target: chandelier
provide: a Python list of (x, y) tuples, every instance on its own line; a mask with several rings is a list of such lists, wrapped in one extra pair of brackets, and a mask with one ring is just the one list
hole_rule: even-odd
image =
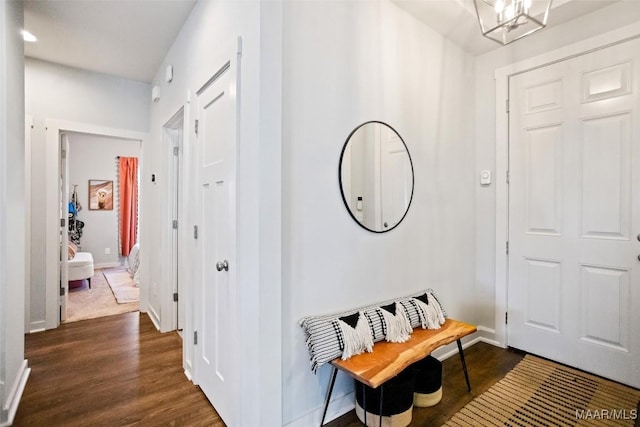
[(547, 23), (548, 14), (551, 6), (551, 0), (474, 0), (475, 9), (483, 36), (505, 45), (535, 32), (545, 27)]

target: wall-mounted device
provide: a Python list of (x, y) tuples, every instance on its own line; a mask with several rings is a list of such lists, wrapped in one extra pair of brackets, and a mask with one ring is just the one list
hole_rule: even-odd
[(171, 65), (166, 66), (165, 77), (166, 82), (170, 83), (172, 81), (173, 77), (173, 66)]
[(154, 103), (159, 101), (160, 99), (160, 88), (158, 85), (154, 85), (152, 89), (152, 100)]
[(480, 184), (483, 185), (489, 185), (491, 182), (491, 171), (489, 170), (484, 170), (480, 172)]

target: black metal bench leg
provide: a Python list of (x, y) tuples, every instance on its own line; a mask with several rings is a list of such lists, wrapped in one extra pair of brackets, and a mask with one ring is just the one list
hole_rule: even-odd
[(382, 416), (383, 402), (383, 386), (385, 385), (381, 385), (380, 388), (380, 394), (379, 413), (379, 427), (382, 427), (382, 422), (383, 414)]
[(363, 392), (363, 408), (364, 416), (363, 414), (364, 420), (364, 425), (367, 426), (367, 405), (366, 396), (367, 388), (365, 384), (363, 383), (361, 383)]
[(461, 361), (465, 378), (467, 384), (468, 392), (472, 391), (471, 390), (470, 382), (469, 380), (467, 368), (464, 356), (464, 352), (461, 344), (461, 340), (460, 339), (456, 340), (457, 344)]
[(320, 425), (320, 427), (324, 426), (324, 422), (328, 408), (332, 392), (337, 374), (337, 369), (336, 367), (332, 367), (332, 372), (330, 381), (329, 386), (326, 397), (325, 402), (323, 413)]

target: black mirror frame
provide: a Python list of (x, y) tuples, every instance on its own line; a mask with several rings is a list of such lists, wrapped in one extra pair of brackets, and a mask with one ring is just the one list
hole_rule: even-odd
[[(397, 131), (395, 128), (384, 122), (375, 120), (371, 120), (361, 124), (352, 130), (348, 136), (343, 146), (340, 157), (338, 167), (338, 178), (341, 196), (346, 209), (354, 221), (360, 226), (366, 230), (375, 233), (386, 233), (396, 228), (405, 218), (410, 208), (413, 198), (415, 187), (415, 173), (411, 156), (407, 144)], [(342, 181), (342, 164), (345, 152), (351, 138), (359, 129), (368, 124), (378, 124), (383, 125), (391, 129), (399, 138), (405, 147), (411, 168), (412, 179), (411, 186), (411, 195), (403, 216), (390, 228), (382, 230), (375, 230), (367, 227), (357, 219), (349, 206), (345, 196)]]

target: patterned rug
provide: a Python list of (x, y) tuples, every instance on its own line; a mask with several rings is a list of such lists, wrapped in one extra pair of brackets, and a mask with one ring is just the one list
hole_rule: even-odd
[(112, 290), (117, 302), (121, 304), (135, 302), (139, 301), (139, 289), (135, 284), (133, 279), (125, 267), (118, 267), (114, 268), (103, 269), (103, 273), (108, 283)]
[(139, 310), (139, 303), (135, 302), (124, 304), (118, 304), (111, 289), (104, 276), (102, 270), (96, 270), (94, 275), (91, 280), (91, 289), (88, 288), (87, 280), (83, 281), (83, 286), (69, 290), (67, 305), (67, 314), (66, 323), (88, 319), (102, 317)]
[(638, 416), (638, 403), (640, 399), (640, 390), (629, 387), (533, 356), (528, 355), (500, 381), (464, 407), (447, 422), (445, 426), (557, 426), (610, 425), (633, 426)]

